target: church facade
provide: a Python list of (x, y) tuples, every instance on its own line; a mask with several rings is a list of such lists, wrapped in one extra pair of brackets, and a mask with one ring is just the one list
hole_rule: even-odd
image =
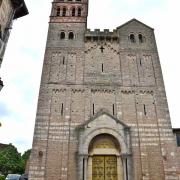
[(180, 159), (178, 155), (178, 150), (172, 130), (165, 91), (159, 58), (153, 29), (137, 20), (133, 19), (111, 31), (106, 28), (103, 32), (98, 29), (92, 31), (87, 28), (88, 4), (88, 0), (53, 0), (47, 42), (45, 53), (36, 119), (32, 152), (30, 157), (29, 176), (29, 180), (157, 180), (180, 179)]

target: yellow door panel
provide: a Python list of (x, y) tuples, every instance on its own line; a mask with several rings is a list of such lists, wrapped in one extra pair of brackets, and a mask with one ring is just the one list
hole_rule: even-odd
[(92, 180), (117, 180), (117, 160), (116, 156), (93, 156), (92, 161)]

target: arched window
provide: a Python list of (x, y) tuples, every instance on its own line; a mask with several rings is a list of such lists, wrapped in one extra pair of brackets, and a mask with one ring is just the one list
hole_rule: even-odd
[(63, 9), (62, 16), (66, 16), (66, 7), (63, 7)]
[(139, 41), (140, 43), (144, 43), (145, 41), (145, 39), (142, 34), (140, 34), (138, 35)]
[(56, 16), (60, 16), (60, 7), (58, 7), (56, 12)]
[(60, 35), (60, 39), (65, 39), (65, 32), (61, 32)]
[(72, 16), (75, 16), (75, 13), (76, 11), (74, 7), (72, 10)]
[(69, 34), (68, 38), (70, 39), (74, 39), (74, 33), (73, 32), (69, 32)]
[(78, 8), (78, 16), (81, 16), (81, 12), (82, 12), (81, 8)]
[(135, 35), (134, 34), (130, 34), (129, 38), (131, 43), (135, 43)]

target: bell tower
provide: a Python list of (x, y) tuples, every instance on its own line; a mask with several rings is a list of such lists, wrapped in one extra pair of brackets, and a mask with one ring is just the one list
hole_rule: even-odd
[(88, 5), (88, 0), (54, 0), (52, 4), (52, 9), (50, 18), (49, 33), (48, 37), (49, 37), (47, 46), (52, 48), (53, 47), (82, 47), (84, 46), (84, 31), (86, 30), (87, 26)]
[[(71, 121), (71, 113), (73, 113), (71, 106), (72, 102), (71, 98), (73, 89), (78, 88), (77, 86), (83, 83), (83, 73), (85, 44), (84, 35), (87, 28), (88, 0), (54, 0), (52, 3), (52, 8), (50, 17), (48, 34), (43, 66), (40, 90), (36, 117), (36, 121), (34, 133), (33, 146), (30, 160), (29, 173), (29, 179), (32, 180), (38, 179), (49, 180), (77, 180), (78, 178), (76, 155), (77, 154), (78, 142), (74, 134), (76, 125), (75, 121)], [(79, 117), (76, 117), (78, 122)]]

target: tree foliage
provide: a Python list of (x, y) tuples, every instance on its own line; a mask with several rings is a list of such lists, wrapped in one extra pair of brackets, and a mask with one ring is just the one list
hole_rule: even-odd
[(30, 151), (31, 150), (26, 151), (21, 157), (21, 154), (16, 150), (18, 149), (11, 144), (10, 143), (7, 147), (3, 148), (0, 152), (0, 174), (2, 174), (6, 175), (11, 173), (14, 174), (20, 174), (24, 173), (25, 169), (26, 162), (29, 157)]

